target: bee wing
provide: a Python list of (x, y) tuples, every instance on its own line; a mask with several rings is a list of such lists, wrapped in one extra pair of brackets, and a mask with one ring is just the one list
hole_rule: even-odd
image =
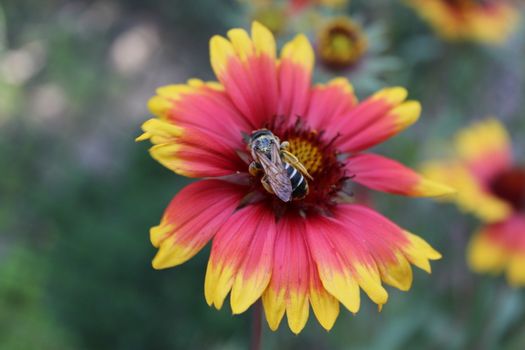
[(292, 196), (292, 185), (280, 156), (278, 146), (272, 148), (271, 159), (269, 159), (265, 154), (258, 154), (258, 161), (262, 166), (266, 175), (266, 177), (270, 186), (276, 195), (282, 200), (286, 202), (290, 201)]

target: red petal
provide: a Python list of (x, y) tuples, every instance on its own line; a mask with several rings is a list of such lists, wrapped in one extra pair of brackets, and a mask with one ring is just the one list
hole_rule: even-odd
[(180, 174), (193, 177), (223, 176), (238, 171), (246, 171), (246, 166), (237, 155), (235, 151), (246, 147), (243, 141), (242, 134), (250, 131), (251, 129), (238, 111), (232, 104), (220, 85), (211, 83), (206, 83), (196, 80), (192, 80), (186, 85), (177, 85), (162, 87), (157, 90), (158, 95), (152, 98), (149, 103), (150, 110), (159, 118), (149, 120), (143, 124), (144, 135), (139, 138), (141, 140), (149, 138), (155, 146), (151, 148), (152, 156), (168, 168)]
[(366, 245), (366, 250), (372, 254), (375, 259), (384, 259), (388, 260), (394, 258), (394, 253), (397, 249), (401, 249), (404, 245), (408, 244), (408, 240), (401, 228), (377, 212), (364, 206), (355, 204), (342, 204), (336, 207), (335, 217), (347, 227), (350, 234), (357, 235), (356, 239)]
[(180, 191), (173, 199), (164, 213), (161, 223), (150, 231), (152, 244), (159, 249), (152, 266), (157, 269), (162, 269), (182, 264), (201, 250), (206, 243), (210, 240), (225, 221), (230, 217), (242, 198), (245, 194), (245, 189), (240, 186), (217, 180), (203, 180), (189, 185)]
[[(339, 234), (345, 229), (341, 225), (330, 219), (321, 217), (316, 220), (311, 219), (310, 223), (307, 227), (307, 239), (313, 259), (315, 262), (323, 285), (326, 290), (337, 299), (349, 310), (355, 313), (359, 310), (360, 304), (360, 298), (359, 285), (352, 269), (352, 265), (347, 259), (346, 252), (343, 251), (348, 247), (338, 247), (332, 240), (332, 233)], [(348, 254), (354, 251), (353, 248)]]
[(267, 120), (275, 115), (278, 102), (278, 93), (277, 72), (275, 56), (275, 41), (268, 29), (257, 23), (253, 23), (251, 37), (243, 29), (233, 29), (228, 32), (228, 39), (215, 35), (210, 42), (210, 51), (212, 66), (219, 81), (224, 85), (229, 96), (234, 105), (238, 108), (249, 123), (251, 130), (261, 128)]
[(227, 220), (214, 238), (205, 281), (205, 294), (208, 304), (221, 308), (224, 300), (228, 293), (232, 289), (231, 300), (232, 309), (235, 314), (243, 312), (260, 297), (270, 280), (273, 258), (273, 249), (275, 237), (275, 221), (274, 214), (264, 205), (259, 204), (246, 207), (238, 211)]
[(279, 94), (279, 103), (277, 111), (277, 116), (284, 116), (290, 125), (294, 124), (297, 117), (305, 117), (310, 100), (311, 79), (314, 60), (314, 55), (313, 50), (307, 38), (303, 35), (297, 35), (294, 39), (287, 43), (283, 48), (281, 52), (281, 59), (278, 70)]
[(391, 193), (410, 196), (436, 196), (453, 193), (454, 191), (446, 186), (440, 184), (426, 179), (421, 176), (414, 171), (391, 159), (374, 154), (361, 154), (349, 158), (345, 166), (353, 181), (375, 190)]
[(355, 107), (357, 100), (353, 92), (353, 89), (347, 79), (341, 78), (332, 79), (327, 85), (320, 85), (316, 86), (312, 89), (310, 103), (306, 117), (308, 125), (313, 129), (319, 131), (324, 130), (326, 139), (330, 139), (337, 135), (338, 129), (328, 127), (337, 122), (351, 111)]
[(263, 296), (263, 303), (267, 320), (271, 329), (277, 328), (286, 311), (289, 327), (295, 333), (299, 333), (307, 322), (309, 310), (308, 298), (309, 280), (309, 261), (308, 252), (304, 236), (304, 222), (303, 218), (285, 217), (278, 222), (278, 231), (275, 242), (274, 251), (274, 260), (271, 281)]
[(341, 135), (336, 142), (337, 147), (343, 152), (354, 153), (361, 151), (383, 142), (411, 125), (418, 119), (421, 109), (419, 103), (415, 101), (402, 102), (406, 99), (406, 90), (402, 88), (389, 88), (380, 91), (358, 105), (351, 111), (347, 113), (330, 125), (330, 129), (340, 133)]
[[(374, 302), (380, 305), (386, 303), (388, 296), (386, 290), (382, 287), (380, 273), (377, 266), (374, 253), (367, 241), (367, 237), (358, 226), (353, 227), (342, 221), (336, 220), (326, 220), (320, 219), (317, 228), (312, 230), (309, 236), (309, 244), (314, 252), (317, 248), (314, 231), (326, 232), (324, 239), (332, 248), (332, 254), (336, 253), (339, 257), (339, 263), (333, 267), (336, 268), (331, 273), (335, 276), (334, 280), (340, 283), (339, 289), (336, 282), (331, 289), (327, 286), (334, 281), (330, 282), (326, 271), (322, 272), (321, 267), (323, 265), (329, 251), (317, 256), (316, 261), (320, 270), (321, 278), (327, 290), (342, 302), (351, 312), (356, 312), (359, 307), (359, 298), (356, 294), (355, 289), (356, 282)], [(356, 300), (350, 300), (348, 295), (341, 296), (340, 288), (349, 288), (350, 294)]]

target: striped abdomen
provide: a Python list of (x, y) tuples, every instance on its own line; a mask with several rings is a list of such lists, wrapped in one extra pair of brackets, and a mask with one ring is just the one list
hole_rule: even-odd
[(288, 163), (284, 162), (284, 166), (287, 171), (288, 176), (291, 182), (292, 188), (292, 199), (301, 199), (305, 197), (308, 193), (308, 185), (307, 181), (303, 175), (298, 170)]

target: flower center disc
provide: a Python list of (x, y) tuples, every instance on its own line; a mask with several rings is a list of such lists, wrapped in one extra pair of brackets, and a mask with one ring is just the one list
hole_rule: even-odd
[(312, 179), (305, 175), (303, 180), (307, 182), (308, 192), (303, 198), (297, 198), (288, 202), (284, 202), (275, 195), (265, 189), (258, 176), (253, 183), (254, 187), (258, 192), (266, 194), (266, 199), (270, 201), (277, 215), (281, 215), (285, 211), (296, 211), (306, 214), (312, 211), (326, 213), (332, 206), (336, 204), (339, 193), (343, 190), (345, 181), (349, 178), (346, 174), (344, 164), (338, 157), (338, 153), (333, 144), (337, 136), (328, 140), (323, 137), (323, 132), (312, 131), (299, 121), (292, 127), (285, 126), (278, 117), (272, 122), (264, 127), (278, 137), (281, 143), (288, 142), (287, 152), (293, 154), (306, 170)]
[(515, 209), (520, 210), (525, 209), (525, 168), (515, 168), (498, 174), (493, 180), (490, 185), (491, 191), (497, 196), (512, 205)]
[(322, 153), (317, 146), (313, 144), (309, 141), (299, 137), (295, 137), (287, 140), (289, 143), (289, 152), (295, 155), (308, 171), (311, 174), (317, 173), (321, 169), (323, 162), (323, 157)]
[(355, 64), (362, 57), (366, 50), (367, 46), (367, 41), (360, 27), (356, 24), (346, 19), (339, 19), (330, 23), (320, 32), (318, 49), (320, 58), (326, 65), (335, 69), (340, 69), (349, 67)]

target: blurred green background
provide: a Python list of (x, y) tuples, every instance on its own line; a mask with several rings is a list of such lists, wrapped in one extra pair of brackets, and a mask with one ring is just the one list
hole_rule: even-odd
[[(172, 196), (189, 181), (170, 172), (149, 157), (146, 143), (135, 144), (142, 122), (148, 118), (146, 103), (156, 87), (194, 77), (213, 79), (208, 60), (208, 38), (233, 26), (248, 26), (251, 14), (247, 4), (235, 1), (103, 0), (96, 1), (0, 0), (0, 349), (12, 350), (111, 349), (247, 349), (250, 335), (250, 314), (232, 316), (228, 306), (219, 311), (207, 307), (202, 293), (208, 248), (180, 268), (154, 272), (150, 263), (155, 251), (149, 241), (148, 228), (156, 224)], [(325, 333), (311, 314), (307, 327), (298, 337), (291, 334), (284, 321), (276, 334), (263, 327), (263, 349), (525, 349), (525, 292), (507, 287), (503, 278), (470, 274), (465, 263), (465, 245), (478, 223), (472, 217), (461, 215), (452, 205), (380, 194), (373, 196), (375, 206), (388, 217), (431, 242), (445, 257), (434, 264), (432, 276), (417, 270), (413, 287), (407, 294), (390, 289), (390, 300), (381, 313), (367, 299), (357, 316), (343, 310), (333, 330)], [(398, 1), (356, 0), (342, 14), (358, 15), (365, 23), (381, 25), (387, 45), (385, 53), (397, 58), (401, 66), (381, 76), (378, 84), (407, 86), (411, 97), (421, 101), (425, 110), (419, 123), (380, 149), (411, 166), (445, 154), (449, 139), (458, 128), (487, 115), (499, 116), (511, 130), (518, 159), (525, 160), (525, 54), (523, 27), (503, 47), (490, 48), (472, 44), (449, 44), (436, 39), (426, 24)], [(355, 86), (361, 98), (366, 89)]]

